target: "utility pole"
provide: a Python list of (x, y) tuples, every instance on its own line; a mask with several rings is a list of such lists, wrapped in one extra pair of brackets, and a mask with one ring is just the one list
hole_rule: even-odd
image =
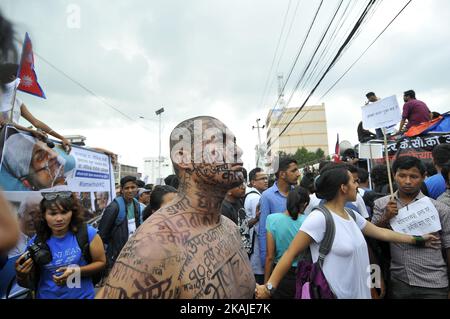
[(279, 100), (278, 105), (275, 105), (274, 113), (273, 115), (275, 124), (272, 126), (277, 126), (281, 120), (282, 117), (285, 110), (286, 103), (285, 102), (284, 97), (284, 93), (283, 89), (284, 85), (284, 77), (283, 73), (279, 73), (277, 76), (278, 82), (278, 94)]
[(252, 126), (252, 129), (257, 129), (258, 131), (258, 143), (259, 143), (256, 149), (257, 153), (256, 165), (258, 168), (260, 156), (261, 136), (260, 133), (260, 129), (264, 129), (265, 127), (265, 125), (261, 126), (259, 126), (259, 123), (261, 119), (258, 118), (256, 121), (257, 126)]
[(164, 108), (161, 108), (155, 112), (158, 117), (159, 115), (159, 148), (158, 165), (158, 183), (161, 183), (161, 115), (164, 111)]

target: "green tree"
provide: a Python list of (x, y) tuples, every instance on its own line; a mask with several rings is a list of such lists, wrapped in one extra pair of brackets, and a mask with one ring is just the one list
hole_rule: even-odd
[(304, 147), (297, 149), (297, 151), (293, 154), (286, 154), (288, 153), (282, 151), (278, 152), (279, 157), (280, 161), (284, 158), (288, 157), (292, 157), (293, 158), (298, 162), (299, 166), (301, 166), (307, 164), (311, 164), (314, 162), (318, 162), (321, 160), (325, 159), (325, 154), (323, 150), (319, 148), (314, 152), (310, 152)]

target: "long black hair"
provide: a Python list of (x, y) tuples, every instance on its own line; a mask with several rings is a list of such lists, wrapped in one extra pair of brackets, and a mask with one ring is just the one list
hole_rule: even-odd
[(83, 217), (84, 213), (83, 208), (79, 201), (73, 192), (70, 198), (62, 198), (58, 197), (54, 200), (47, 200), (44, 198), (40, 203), (40, 212), (39, 221), (37, 222), (36, 233), (37, 237), (44, 241), (44, 242), (50, 238), (52, 234), (52, 232), (46, 221), (45, 216), (46, 211), (49, 210), (61, 209), (66, 212), (71, 210), (72, 214), (69, 230), (76, 234), (82, 225), (83, 225), (84, 221)]
[(309, 194), (308, 190), (300, 186), (298, 186), (289, 192), (289, 193), (287, 197), (287, 202), (286, 206), (290, 216), (291, 216), (293, 220), (297, 220), (300, 213), (301, 215), (308, 204), (309, 204), (310, 200)]

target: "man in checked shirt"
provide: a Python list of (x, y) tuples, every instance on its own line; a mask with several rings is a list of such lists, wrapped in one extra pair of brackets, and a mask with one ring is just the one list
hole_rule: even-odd
[[(439, 217), (442, 229), (439, 233), (443, 249), (434, 249), (404, 244), (390, 243), (391, 258), (389, 290), (389, 297), (393, 299), (450, 299), (448, 275), (450, 271), (449, 265), (444, 258), (444, 253), (450, 262), (450, 210), (443, 204), (434, 200), (430, 199), (439, 213)], [(420, 190), (425, 177), (425, 167), (421, 160), (414, 157), (405, 156), (396, 160), (393, 165), (393, 170), (398, 188), (393, 201), (389, 196), (378, 199), (375, 203), (372, 222), (379, 227), (390, 228), (390, 220), (397, 215), (399, 210), (416, 201), (425, 197)]]

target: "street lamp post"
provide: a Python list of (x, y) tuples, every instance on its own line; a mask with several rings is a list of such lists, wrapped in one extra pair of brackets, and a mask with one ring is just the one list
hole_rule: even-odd
[(158, 116), (159, 116), (159, 147), (158, 166), (158, 181), (160, 184), (161, 178), (161, 115), (164, 111), (164, 108), (161, 108), (154, 113)]
[(256, 121), (257, 125), (256, 127), (254, 126), (252, 126), (252, 129), (257, 129), (258, 131), (258, 143), (259, 143), (257, 147), (257, 156), (256, 165), (258, 168), (259, 164), (259, 161), (261, 153), (260, 146), (261, 148), (261, 140), (260, 129), (264, 129), (265, 127), (265, 125), (262, 126), (262, 128), (259, 124), (259, 122), (262, 120), (258, 118)]

